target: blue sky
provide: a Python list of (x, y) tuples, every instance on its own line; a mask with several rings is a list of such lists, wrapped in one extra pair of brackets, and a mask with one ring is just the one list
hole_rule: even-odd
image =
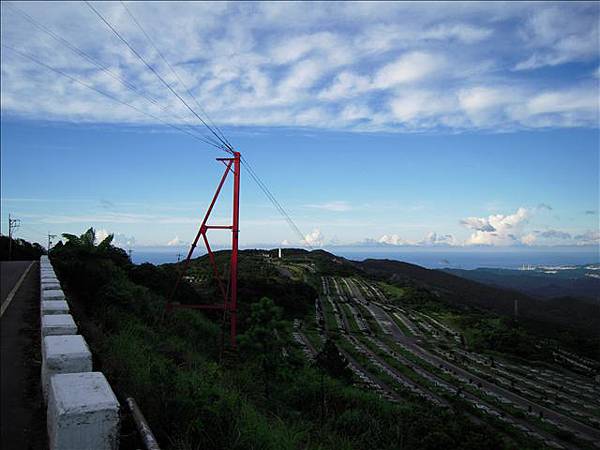
[[(443, 3), (344, 3), (127, 4), (212, 118), (251, 163), (314, 246), (456, 247), (597, 246), (599, 189), (599, 5), (595, 3)], [(22, 220), (19, 236), (40, 241), (46, 233), (80, 232), (92, 225), (102, 233), (116, 233), (117, 243), (131, 247), (183, 245), (193, 237), (222, 169), (213, 159), (221, 155), (214, 149), (31, 62), (8, 49), (2, 49), (2, 233), (9, 212)], [(89, 54), (162, 105), (191, 122), (192, 116), (81, 3), (14, 3), (18, 8)], [(2, 41), (143, 110), (178, 124), (184, 123), (139, 96), (27, 22), (18, 12), (2, 3)], [(246, 246), (300, 245), (299, 240), (246, 174), (242, 176), (241, 243)], [(95, 5), (177, 90), (184, 91), (119, 3)], [(231, 191), (225, 190), (225, 203), (215, 211), (215, 221), (226, 221)], [(215, 233), (215, 243), (227, 243), (225, 233)]]

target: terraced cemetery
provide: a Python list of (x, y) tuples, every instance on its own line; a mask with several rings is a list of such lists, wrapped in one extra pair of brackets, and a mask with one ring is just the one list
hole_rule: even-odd
[[(417, 397), (443, 408), (462, 408), (474, 423), (485, 422), (504, 435), (508, 440), (553, 448), (600, 448), (600, 387), (588, 379), (558, 365), (527, 363), (507, 357), (477, 353), (469, 350), (462, 334), (441, 315), (427, 314), (389, 300), (376, 282), (358, 277), (321, 276), (320, 296), (315, 301), (315, 314), (295, 323), (294, 339), (300, 344), (308, 358), (314, 358), (326, 339), (333, 339), (359, 382), (367, 389), (373, 390), (392, 402), (401, 402), (403, 398)], [(586, 366), (586, 360), (579, 358), (576, 363)], [(569, 355), (555, 355), (563, 358)]]

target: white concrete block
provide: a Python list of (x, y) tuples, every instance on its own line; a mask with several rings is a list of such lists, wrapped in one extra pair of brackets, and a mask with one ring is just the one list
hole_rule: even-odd
[(61, 288), (61, 286), (59, 282), (47, 281), (49, 282), (43, 281), (41, 283), (41, 290), (60, 290)]
[(60, 374), (52, 377), (50, 389), (47, 416), (47, 422), (50, 450), (117, 450), (119, 445), (118, 441), (120, 424), (119, 413), (119, 403), (110, 386), (102, 373), (98, 372)]
[(58, 278), (56, 277), (46, 277), (42, 276), (40, 279), (40, 283), (58, 283)]
[(50, 379), (53, 375), (60, 373), (67, 373), (90, 372), (92, 369), (92, 362), (91, 353), (84, 339), (81, 335), (65, 335), (61, 336), (47, 336), (43, 338), (42, 365), (42, 385), (44, 396), (47, 397), (48, 390)]
[(40, 309), (41, 316), (48, 315), (65, 314), (69, 314), (69, 307), (66, 301), (42, 301), (41, 304), (41, 311)]
[(60, 289), (55, 289), (57, 290), (43, 290), (41, 291), (42, 301), (48, 301), (65, 300), (64, 292)]
[(41, 333), (42, 337), (53, 335), (77, 335), (77, 327), (71, 315), (69, 314), (58, 314), (56, 315), (43, 315), (41, 321)]

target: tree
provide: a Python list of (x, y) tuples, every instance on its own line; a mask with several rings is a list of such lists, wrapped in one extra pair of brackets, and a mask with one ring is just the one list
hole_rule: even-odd
[(245, 333), (239, 336), (240, 346), (254, 357), (260, 366), (263, 377), (264, 392), (266, 397), (270, 398), (272, 381), (276, 376), (282, 362), (284, 350), (289, 340), (288, 323), (282, 319), (282, 309), (276, 306), (270, 298), (264, 297), (257, 302), (251, 305), (251, 312), (248, 321), (248, 328)]
[(31, 243), (21, 239), (12, 239), (7, 236), (0, 236), (0, 260), (2, 261), (9, 260), (9, 246), (12, 246), (12, 251), (11, 260), (36, 260), (40, 258), (40, 256), (46, 253), (45, 249), (38, 243)]
[(352, 373), (345, 358), (340, 353), (335, 343), (331, 339), (327, 339), (321, 351), (316, 355), (316, 365), (323, 371), (327, 373), (332, 377), (342, 379), (346, 381), (351, 381), (352, 377)]
[(321, 417), (325, 417), (327, 408), (325, 395), (324, 374), (326, 373), (335, 378), (338, 378), (349, 382), (352, 378), (352, 373), (345, 358), (341, 355), (337, 346), (331, 339), (327, 339), (322, 349), (317, 355), (315, 359), (315, 364), (319, 369), (320, 375)]
[(89, 259), (106, 258), (111, 260), (117, 267), (128, 268), (131, 266), (131, 261), (126, 251), (112, 245), (114, 235), (110, 234), (101, 241), (96, 244), (96, 233), (94, 228), (90, 228), (80, 236), (67, 233), (61, 234), (66, 240), (64, 245), (60, 242), (51, 250), (50, 255), (61, 254), (65, 252), (71, 253), (79, 259)]
[[(62, 235), (66, 242), (59, 242), (49, 253), (53, 261), (54, 268), (59, 275), (70, 280), (69, 287), (77, 291), (81, 299), (85, 301), (86, 307), (93, 307), (92, 302), (97, 302), (100, 294), (107, 294), (107, 298), (122, 299), (122, 295), (116, 295), (118, 290), (113, 287), (123, 281), (124, 274), (118, 269), (128, 269), (131, 265), (131, 261), (125, 251), (112, 245), (113, 235), (109, 235), (96, 245), (96, 234), (94, 228), (90, 228), (80, 236), (66, 233)], [(102, 302), (102, 307), (106, 308), (111, 301)]]
[(91, 227), (80, 236), (67, 233), (63, 233), (62, 235), (67, 241), (66, 245), (75, 247), (93, 253), (102, 253), (108, 250), (114, 237), (114, 234), (110, 234), (97, 245), (95, 244), (96, 238), (96, 234), (94, 228)]

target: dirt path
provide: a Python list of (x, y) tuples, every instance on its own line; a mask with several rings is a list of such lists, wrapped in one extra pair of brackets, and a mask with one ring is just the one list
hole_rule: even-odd
[[(0, 319), (0, 382), (1, 386), (0, 399), (0, 449), (5, 450), (41, 450), (47, 448), (45, 415), (41, 396), (40, 377), (39, 300), (39, 264), (35, 263), (25, 278), (10, 304)], [(12, 289), (15, 277), (19, 278), (30, 262), (26, 262), (19, 271), (18, 266), (9, 267), (2, 263), (1, 280), (3, 287), (7, 284), (11, 284), (8, 291)]]

